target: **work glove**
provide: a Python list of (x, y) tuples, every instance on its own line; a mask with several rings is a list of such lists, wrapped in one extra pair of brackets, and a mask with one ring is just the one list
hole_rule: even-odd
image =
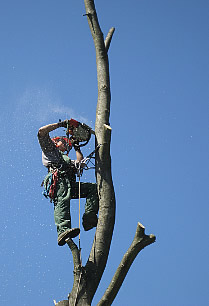
[(59, 127), (62, 127), (67, 128), (67, 126), (69, 121), (67, 118), (66, 120), (58, 122)]
[(80, 151), (80, 147), (79, 142), (78, 140), (71, 139), (71, 141), (72, 145), (75, 150), (76, 151)]

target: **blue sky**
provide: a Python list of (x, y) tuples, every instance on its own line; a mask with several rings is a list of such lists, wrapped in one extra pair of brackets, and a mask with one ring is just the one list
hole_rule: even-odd
[[(157, 242), (140, 253), (131, 268), (113, 305), (118, 306), (137, 305), (150, 306), (204, 306), (209, 304), (208, 282), (209, 278), (208, 260), (209, 256), (208, 203), (208, 82), (209, 60), (208, 22), (209, 2), (202, 0), (172, 1), (168, 0), (100, 1), (96, 0), (96, 7), (102, 29), (105, 37), (110, 27), (114, 26), (116, 30), (109, 52), (112, 101), (110, 122), (112, 129), (112, 169), (117, 201), (116, 223), (107, 267), (92, 305), (96, 305), (109, 283), (121, 259), (133, 239), (138, 220), (144, 225), (148, 234), (154, 233), (157, 237)], [(97, 95), (96, 65), (94, 47), (86, 17), (81, 16), (85, 13), (83, 1), (27, 0), (8, 0), (1, 3), (0, 18), (0, 39), (1, 43), (0, 60), (1, 140), (1, 202), (0, 298), (2, 306), (36, 305), (53, 306), (53, 298), (57, 301), (64, 299), (71, 290), (73, 278), (72, 256), (67, 247), (58, 248), (53, 216), (53, 207), (42, 195), (40, 184), (46, 172), (41, 163), (41, 154), (36, 135), (40, 126), (73, 117), (94, 127)], [(82, 229), (81, 235), (82, 257), (85, 265), (95, 231), (85, 233)], [(72, 225), (78, 225), (78, 201), (71, 201)], [(83, 181), (95, 181), (94, 172), (90, 171), (83, 175)], [(86, 155), (93, 149), (94, 139), (82, 151)]]

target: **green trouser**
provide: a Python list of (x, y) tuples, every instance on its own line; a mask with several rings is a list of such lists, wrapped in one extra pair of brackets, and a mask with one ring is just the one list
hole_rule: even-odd
[[(72, 182), (69, 178), (65, 176), (66, 177), (59, 177), (56, 188), (56, 192), (54, 200), (54, 216), (55, 222), (57, 229), (58, 236), (66, 230), (71, 228), (70, 202), (70, 199), (79, 199), (79, 182)], [(88, 214), (93, 214), (91, 213), (98, 214), (98, 204), (97, 185), (93, 183), (80, 183), (80, 188), (81, 198), (86, 198), (85, 211), (84, 215), (88, 216)]]

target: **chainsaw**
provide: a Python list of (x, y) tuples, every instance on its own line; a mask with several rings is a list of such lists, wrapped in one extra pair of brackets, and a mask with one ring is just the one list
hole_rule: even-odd
[(75, 142), (79, 142), (79, 147), (83, 147), (83, 146), (87, 145), (91, 137), (91, 135), (95, 135), (95, 133), (91, 127), (84, 123), (81, 123), (74, 119), (70, 119), (68, 122), (66, 132), (66, 134), (68, 138), (72, 143)]

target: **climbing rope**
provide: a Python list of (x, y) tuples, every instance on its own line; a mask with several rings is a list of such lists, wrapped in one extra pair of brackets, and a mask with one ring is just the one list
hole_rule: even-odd
[[(101, 145), (98, 145), (94, 151), (92, 152), (80, 162), (76, 164), (77, 171), (77, 175), (79, 179), (79, 230), (80, 230), (81, 224), (81, 211), (80, 207), (81, 207), (80, 203), (81, 195), (81, 181), (80, 179), (83, 172), (83, 169), (88, 170), (94, 168), (95, 166), (91, 161), (92, 157), (93, 158), (95, 159), (94, 155)], [(76, 306), (79, 290), (82, 274), (82, 265), (81, 250), (81, 246), (80, 231), (79, 232), (79, 246), (80, 264), (80, 273), (79, 277), (77, 290), (74, 303), (74, 306)], [(91, 162), (93, 166), (94, 167), (89, 167), (87, 163)], [(83, 167), (81, 167), (81, 164), (83, 164)]]
[(81, 215), (80, 211), (81, 205), (80, 206), (81, 192), (81, 187), (80, 174), (79, 177), (79, 246), (80, 260), (81, 258), (81, 251), (80, 236), (80, 232), (81, 224), (80, 226), (81, 221), (80, 223), (81, 219)]
[[(79, 233), (79, 248), (80, 264), (80, 270), (81, 268), (79, 278), (77, 289), (77, 290), (75, 298), (74, 306), (76, 306), (78, 295), (81, 279), (82, 273), (82, 264), (81, 251), (81, 247), (80, 230)], [(81, 215), (80, 211), (81, 211), (80, 207), (81, 207), (80, 203), (81, 195), (81, 183), (80, 178), (82, 174), (81, 169), (82, 171), (81, 167), (81, 163), (79, 161), (79, 164), (77, 166), (77, 175), (79, 178), (79, 231), (81, 226), (80, 224), (81, 219)]]

